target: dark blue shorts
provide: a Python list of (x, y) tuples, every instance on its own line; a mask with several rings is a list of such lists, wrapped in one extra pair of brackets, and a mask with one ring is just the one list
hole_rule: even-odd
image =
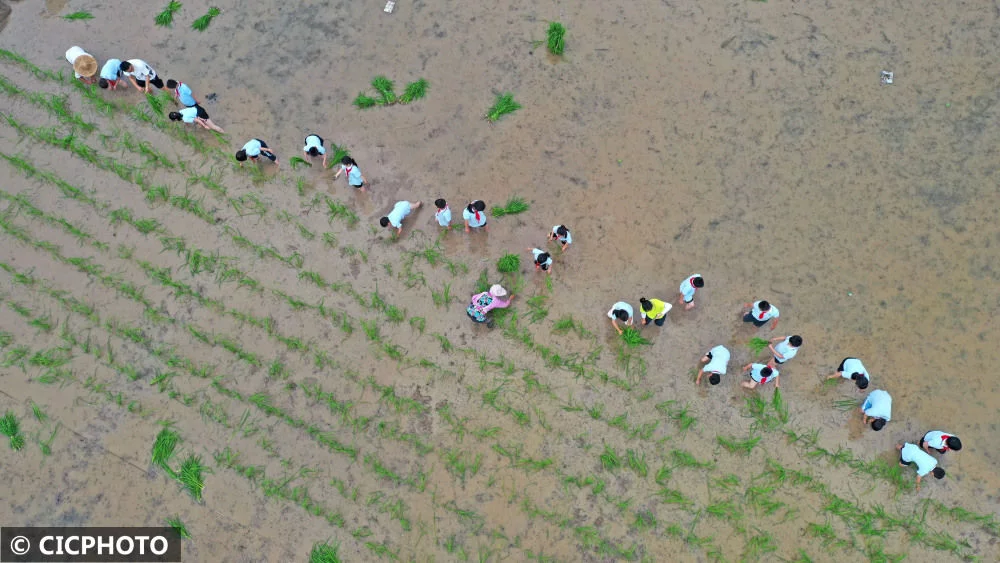
[(743, 322), (749, 322), (753, 323), (757, 327), (761, 327), (767, 324), (767, 320), (760, 321), (753, 316), (752, 313), (746, 313), (743, 318)]

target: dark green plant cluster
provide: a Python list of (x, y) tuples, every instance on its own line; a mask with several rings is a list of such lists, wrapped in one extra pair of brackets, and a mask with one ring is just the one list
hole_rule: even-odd
[(562, 55), (565, 47), (565, 39), (566, 29), (561, 23), (553, 21), (549, 25), (547, 32), (547, 48), (550, 53), (554, 55)]
[(17, 451), (21, 450), (25, 444), (25, 438), (21, 432), (19, 419), (12, 413), (8, 411), (0, 420), (0, 434), (8, 437), (10, 446), (12, 450)]
[(491, 208), (491, 214), (496, 217), (507, 215), (519, 214), (528, 210), (530, 206), (523, 198), (516, 196), (512, 196), (506, 203), (504, 206), (495, 206)]
[(206, 14), (196, 19), (192, 24), (192, 29), (199, 31), (205, 31), (215, 17), (221, 14), (221, 10), (216, 7), (211, 7)]
[(503, 93), (497, 95), (493, 106), (488, 109), (485, 117), (490, 123), (494, 123), (499, 120), (503, 116), (514, 112), (521, 108), (520, 104), (514, 100), (512, 93)]
[(516, 254), (506, 253), (497, 261), (497, 268), (500, 273), (510, 273), (518, 271), (520, 267), (520, 256)]
[(161, 13), (156, 16), (154, 20), (157, 26), (166, 27), (171, 27), (173, 22), (174, 14), (178, 12), (182, 7), (182, 3), (175, 0), (171, 0)]
[(380, 75), (374, 78), (371, 84), (372, 88), (378, 93), (378, 97), (371, 97), (362, 92), (354, 99), (353, 104), (359, 109), (366, 109), (376, 106), (386, 106), (398, 103), (407, 104), (423, 98), (429, 89), (429, 82), (422, 78), (407, 85), (402, 96), (396, 97), (394, 82), (384, 76)]

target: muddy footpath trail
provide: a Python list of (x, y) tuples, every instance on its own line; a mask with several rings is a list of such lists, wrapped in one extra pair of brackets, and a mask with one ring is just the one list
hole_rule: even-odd
[[(203, 34), (189, 27), (203, 8), (184, 5), (171, 28), (155, 27), (153, 6), (127, 10), (73, 1), (13, 2), (0, 43), (0, 410), (17, 420), (25, 445), (0, 452), (8, 486), (0, 494), (17, 525), (183, 525), (185, 561), (927, 561), (1000, 560), (997, 457), (997, 225), (995, 93), (997, 11), (991, 6), (806, 6), (794, 3), (635, 2), (624, 4), (401, 2), (391, 16), (369, 3), (218, 2), (221, 12)], [(91, 90), (76, 83), (62, 53), (75, 44), (98, 56), (144, 57), (166, 77), (188, 81), (226, 136), (169, 122), (170, 96)], [(675, 306), (665, 327), (642, 329), (647, 343), (628, 345), (611, 330), (604, 313), (615, 300), (675, 299), (679, 281), (696, 270), (708, 280), (693, 312)], [(893, 400), (893, 419), (881, 433), (863, 427), (856, 411), (865, 393), (822, 382), (845, 355), (859, 356)], [(895, 446), (934, 428), (955, 432), (967, 446), (942, 458), (949, 477), (914, 488), (914, 472), (898, 467)], [(782, 371), (782, 388), (743, 391), (738, 367), (768, 355), (751, 352), (751, 338), (801, 333), (806, 345)], [(471, 198), (499, 206), (514, 195), (530, 202), (524, 214), (490, 218), (490, 233), (440, 232), (433, 218), (433, 199), (447, 197), (456, 217)], [(368, 194), (354, 193), (320, 166), (290, 162), (313, 131), (352, 154), (371, 183)], [(426, 77), (428, 97), (405, 105), (358, 110), (350, 102), (381, 73), (402, 84)], [(463, 312), (470, 294), (499, 281), (518, 296), (493, 329), (473, 325)], [(548, 276), (534, 272), (527, 253), (557, 222), (571, 226), (575, 241)], [(719, 387), (694, 386), (698, 358), (717, 343), (734, 351), (728, 374)], [(742, 326), (739, 306), (761, 297), (782, 308), (776, 332)], [(282, 166), (236, 166), (231, 153), (255, 136), (277, 149)], [(398, 239), (376, 222), (399, 199), (423, 200)], [(490, 126), (482, 115), (500, 92), (513, 92), (522, 108)], [(539, 42), (555, 18), (568, 28), (566, 54), (554, 58)], [(500, 273), (496, 261), (507, 252), (522, 254), (519, 271)], [(95, 18), (71, 21), (59, 17), (80, 9)], [(895, 71), (894, 85), (879, 84), (881, 69)]]

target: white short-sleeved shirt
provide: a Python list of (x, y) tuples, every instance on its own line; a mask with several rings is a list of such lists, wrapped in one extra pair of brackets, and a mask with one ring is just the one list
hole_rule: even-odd
[(945, 450), (949, 449), (946, 442), (947, 439), (954, 436), (940, 431), (930, 431), (924, 435), (923, 440), (928, 446), (939, 450), (943, 449)]
[(759, 322), (777, 318), (780, 316), (780, 312), (778, 308), (771, 303), (769, 310), (765, 312), (760, 310), (759, 305), (760, 301), (753, 302), (752, 313), (753, 318)]
[(182, 122), (192, 124), (190, 123), (194, 123), (198, 113), (198, 108), (193, 106), (181, 109), (177, 112), (182, 116)]
[(360, 168), (355, 165), (348, 166), (341, 163), (341, 173), (345, 174), (350, 185), (355, 186), (362, 186), (363, 184), (362, 176)]
[[(79, 56), (84, 55), (90, 55), (87, 53), (79, 46), (74, 46), (67, 50), (65, 54), (66, 58), (71, 65), (75, 63), (75, 61)], [(81, 78), (81, 75), (74, 71), (75, 78)]]
[(118, 59), (109, 59), (103, 66), (100, 72), (100, 78), (110, 81), (114, 81), (118, 80), (121, 74), (120, 67), (121, 61)]
[(779, 375), (778, 370), (772, 368), (772, 372), (770, 376), (764, 377), (761, 372), (764, 368), (769, 367), (765, 364), (755, 363), (751, 364), (750, 377), (758, 383), (765, 383), (770, 380), (776, 379)]
[(396, 228), (401, 228), (403, 219), (410, 214), (412, 208), (409, 202), (404, 200), (405, 201), (400, 201), (395, 204), (392, 210), (387, 216), (391, 225)]
[(774, 347), (775, 351), (782, 355), (781, 361), (784, 362), (794, 358), (798, 351), (798, 347), (792, 346), (789, 341), (791, 337), (786, 337), (783, 341), (779, 343)]
[(843, 363), (843, 371), (841, 372), (841, 376), (846, 379), (851, 379), (851, 375), (854, 373), (861, 373), (865, 378), (870, 380), (870, 376), (866, 369), (860, 360), (856, 358), (847, 358)]
[(558, 228), (562, 225), (557, 225), (553, 227), (552, 232), (557, 238), (561, 243), (568, 244), (572, 244), (572, 236), (570, 231), (566, 228), (566, 233), (567, 233), (565, 237), (560, 236), (557, 232)]
[(443, 227), (449, 227), (452, 217), (451, 209), (447, 206), (442, 209), (438, 209), (435, 214), (435, 217), (439, 225)]
[(255, 157), (260, 156), (261, 152), (262, 145), (260, 141), (256, 139), (252, 139), (243, 146), (243, 149), (248, 157)]
[(463, 209), (463, 220), (468, 221), (469, 227), (477, 228), (485, 225), (487, 221), (485, 210), (479, 213), (480, 218), (476, 220), (476, 213), (473, 211), (469, 211), (468, 206)]
[(154, 69), (144, 61), (139, 59), (131, 59), (127, 61), (132, 67), (132, 71), (126, 72), (123, 74), (134, 77), (137, 80), (147, 81), (148, 80), (155, 79), (157, 75)]
[[(542, 254), (546, 252), (537, 248), (533, 248), (532, 251), (535, 263), (537, 263), (537, 258)], [(551, 255), (549, 255), (544, 263), (539, 265), (547, 268), (551, 266), (553, 262)]]
[(308, 152), (310, 148), (315, 147), (320, 155), (326, 155), (326, 149), (322, 145), (321, 138), (315, 135), (310, 135), (305, 138), (305, 145), (303, 149), (304, 152)]
[(891, 420), (891, 397), (885, 390), (874, 390), (869, 394), (862, 407), (866, 416), (883, 419), (887, 422)]
[(701, 277), (701, 274), (694, 274), (683, 280), (679, 287), (679, 290), (683, 297), (684, 301), (688, 303), (692, 301), (696, 293), (697, 289), (692, 283), (692, 280), (697, 277)]
[(628, 315), (630, 320), (634, 317), (634, 312), (633, 307), (629, 304), (625, 302), (616, 302), (608, 312), (607, 314), (609, 318), (614, 319), (618, 318), (613, 315), (616, 310), (622, 310), (626, 311)]
[(703, 369), (707, 372), (718, 373), (722, 375), (726, 374), (727, 370), (727, 365), (730, 358), (730, 351), (721, 345), (712, 348), (709, 352), (711, 356), (710, 360)]
[(906, 462), (915, 463), (917, 467), (917, 475), (922, 477), (933, 471), (936, 467), (938, 463), (935, 458), (919, 448), (917, 445), (910, 443), (905, 443), (900, 453), (900, 458)]

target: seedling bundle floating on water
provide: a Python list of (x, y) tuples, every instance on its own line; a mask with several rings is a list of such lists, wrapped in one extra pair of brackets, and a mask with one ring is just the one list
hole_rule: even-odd
[(502, 94), (498, 94), (494, 105), (487, 111), (486, 118), (490, 123), (495, 123), (504, 115), (515, 112), (522, 106), (513, 99), (513, 94), (509, 93)]
[(551, 22), (547, 31), (547, 47), (549, 52), (554, 55), (562, 55), (565, 47), (565, 39), (566, 29), (560, 22)]
[(175, 0), (171, 0), (164, 10), (154, 18), (156, 25), (164, 27), (171, 27), (172, 25), (174, 14), (180, 10), (182, 6), (182, 3)]
[(528, 210), (530, 206), (523, 198), (517, 196), (513, 196), (507, 201), (505, 206), (494, 206), (491, 210), (492, 215), (496, 217), (521, 213)]
[(372, 82), (372, 87), (380, 96), (376, 98), (360, 93), (354, 100), (353, 104), (360, 109), (366, 109), (376, 106), (392, 105), (397, 103), (406, 104), (424, 97), (429, 89), (429, 82), (422, 78), (407, 85), (402, 96), (397, 97), (394, 90), (396, 84), (384, 76), (375, 76)]

